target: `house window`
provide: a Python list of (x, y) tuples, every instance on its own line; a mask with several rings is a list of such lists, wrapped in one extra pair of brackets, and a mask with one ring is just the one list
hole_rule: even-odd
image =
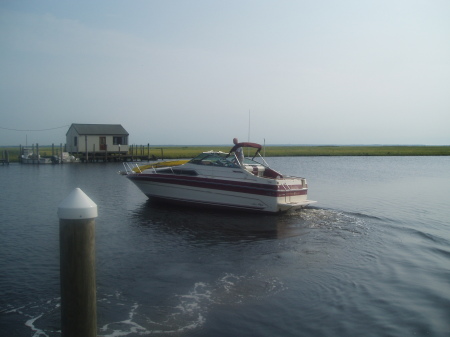
[(122, 139), (122, 137), (113, 137), (113, 145), (119, 145), (123, 144)]
[(127, 145), (127, 138), (126, 136), (122, 137), (115, 136), (114, 138), (113, 136), (113, 145)]
[(78, 140), (78, 139), (75, 135), (74, 140), (74, 146), (77, 146)]

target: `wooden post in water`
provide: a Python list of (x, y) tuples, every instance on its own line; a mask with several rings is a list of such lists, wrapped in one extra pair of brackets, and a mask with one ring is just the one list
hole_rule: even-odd
[(96, 291), (95, 268), (95, 219), (98, 215), (97, 206), (81, 189), (76, 188), (61, 202), (58, 208), (58, 216), (60, 220), (60, 272), (61, 294), (61, 325), (62, 337), (97, 337)]
[(40, 164), (40, 160), (39, 156), (40, 158), (39, 151), (39, 145), (40, 144), (36, 143), (36, 149), (37, 155), (36, 153), (37, 162), (38, 166)]
[(87, 143), (88, 145), (87, 136), (86, 134), (85, 137), (85, 159), (87, 164), (88, 162), (88, 148)]
[(2, 160), (0, 160), (0, 162), (2, 165), (9, 164), (9, 157), (8, 150), (3, 150), (2, 153)]

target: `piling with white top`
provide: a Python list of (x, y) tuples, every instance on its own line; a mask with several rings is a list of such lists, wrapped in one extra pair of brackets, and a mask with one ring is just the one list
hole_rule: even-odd
[(76, 188), (58, 205), (58, 216), (60, 220), (60, 271), (61, 293), (61, 329), (63, 337), (81, 336), (86, 337), (97, 337), (96, 292), (95, 265), (95, 219), (98, 215), (97, 206), (81, 189)]

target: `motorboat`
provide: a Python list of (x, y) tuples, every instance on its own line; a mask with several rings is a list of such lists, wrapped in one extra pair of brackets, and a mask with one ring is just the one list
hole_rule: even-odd
[[(148, 198), (165, 201), (223, 208), (272, 213), (277, 213), (305, 207), (315, 202), (307, 199), (308, 186), (305, 178), (284, 175), (270, 168), (260, 153), (262, 145), (254, 143), (246, 142), (236, 144), (228, 153), (219, 151), (208, 151), (200, 154), (191, 160), (182, 162), (178, 161), (175, 165), (158, 163), (132, 168), (128, 164), (124, 163), (126, 170), (122, 173), (136, 185)], [(240, 161), (236, 153), (243, 152), (244, 148), (250, 148), (256, 151), (252, 157), (242, 157)]]
[(22, 151), (22, 155), (19, 156), (19, 162), (23, 164), (49, 164), (53, 163), (52, 158), (50, 157), (44, 157), (33, 153), (32, 149), (28, 148), (23, 148)]
[(80, 163), (80, 159), (74, 156), (67, 152), (62, 152), (62, 157), (61, 155), (60, 162), (63, 163)]
[(80, 160), (67, 152), (62, 152), (62, 156), (54, 155), (50, 156), (43, 156), (34, 153), (32, 149), (26, 147), (22, 148), (22, 153), (19, 157), (19, 162), (23, 164), (49, 164), (72, 163), (76, 163), (80, 162)]

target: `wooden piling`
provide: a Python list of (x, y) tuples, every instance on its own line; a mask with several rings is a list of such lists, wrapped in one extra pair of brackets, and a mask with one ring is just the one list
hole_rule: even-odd
[(1, 164), (4, 165), (6, 164), (7, 166), (9, 163), (9, 155), (8, 150), (4, 150), (3, 152), (2, 150), (2, 159), (0, 161)]
[(60, 219), (60, 272), (61, 294), (61, 329), (63, 337), (97, 337), (96, 291), (95, 268), (95, 219), (97, 215), (97, 206), (81, 189), (77, 188), (65, 199), (59, 204), (58, 215)]
[(88, 157), (88, 146), (87, 135), (85, 135), (85, 156), (86, 162), (87, 164), (89, 160)]

